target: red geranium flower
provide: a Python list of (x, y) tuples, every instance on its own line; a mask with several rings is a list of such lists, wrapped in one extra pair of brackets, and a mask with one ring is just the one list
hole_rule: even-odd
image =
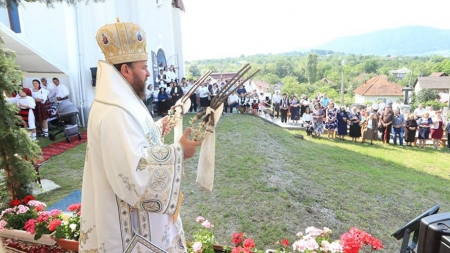
[(26, 206), (27, 205), (29, 201), (34, 200), (36, 199), (31, 195), (28, 195), (24, 197), (23, 202)]
[(80, 212), (81, 208), (81, 204), (79, 203), (77, 204), (73, 204), (68, 207), (68, 211), (74, 212), (77, 211), (75, 212)]
[(239, 233), (235, 232), (236, 233), (233, 233), (232, 237), (232, 241), (233, 245), (238, 246), (241, 242), (242, 244), (243, 238), (244, 233), (243, 232)]
[(52, 220), (49, 225), (48, 228), (51, 232), (55, 231), (57, 227), (61, 225), (62, 224), (61, 220), (57, 219), (56, 220)]
[(288, 247), (289, 243), (289, 242), (285, 237), (284, 240), (283, 238), (281, 242), (284, 247)]
[(252, 238), (248, 238), (244, 240), (243, 245), (245, 249), (251, 249), (255, 248), (255, 244)]
[(10, 201), (10, 206), (13, 207), (18, 206), (22, 204), (22, 201), (17, 199), (13, 200)]

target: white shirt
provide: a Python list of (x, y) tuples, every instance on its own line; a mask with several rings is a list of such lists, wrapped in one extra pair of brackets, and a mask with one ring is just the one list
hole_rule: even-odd
[(52, 83), (47, 83), (47, 84), (45, 87), (42, 83), (41, 87), (42, 89), (42, 87), (48, 91), (49, 92), (51, 92), (55, 87), (56, 86)]
[(233, 94), (229, 96), (228, 99), (228, 104), (237, 103), (238, 103), (239, 98), (237, 94)]
[(199, 87), (198, 89), (200, 98), (203, 98), (208, 97), (209, 93), (208, 87), (206, 86), (202, 86), (204, 87)]
[(310, 121), (312, 121), (312, 114), (308, 114), (304, 113), (302, 117), (303, 122)]
[(55, 98), (63, 98), (70, 95), (69, 90), (67, 86), (63, 84), (60, 84), (54, 88), (50, 93), (48, 96), (50, 102), (60, 102)]
[(32, 92), (32, 97), (36, 99), (42, 99), (44, 100), (40, 102), (42, 103), (43, 105), (46, 101), (48, 97), (48, 93), (49, 93), (46, 89), (42, 88), (41, 89), (35, 92), (36, 91), (31, 90)]
[(275, 103), (280, 103), (281, 99), (281, 95), (279, 94), (274, 94), (272, 98), (272, 102)]
[(426, 112), (427, 110), (424, 108), (421, 109), (417, 108), (414, 110), (414, 115), (419, 116), (420, 116)]
[(153, 93), (155, 103), (156, 101), (157, 103), (158, 99), (159, 90), (154, 90)]

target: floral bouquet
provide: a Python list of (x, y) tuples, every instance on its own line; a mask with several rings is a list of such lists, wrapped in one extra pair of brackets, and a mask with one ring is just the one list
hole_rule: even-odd
[(62, 225), (57, 227), (54, 236), (56, 239), (60, 238), (78, 241), (79, 240), (80, 232), (80, 225), (81, 217), (80, 219), (81, 211), (81, 204), (79, 203), (77, 204), (73, 204), (68, 207), (68, 211), (72, 212), (72, 216), (62, 222)]
[(204, 217), (200, 216), (196, 218), (196, 222), (199, 223), (199, 228), (193, 235), (193, 243), (189, 242), (187, 243), (188, 253), (214, 253), (214, 249), (213, 244), (217, 243), (216, 242), (214, 235), (211, 229), (212, 229), (213, 225), (207, 220)]

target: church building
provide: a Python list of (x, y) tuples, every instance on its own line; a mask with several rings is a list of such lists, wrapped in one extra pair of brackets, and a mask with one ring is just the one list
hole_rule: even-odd
[(96, 3), (91, 0), (87, 4), (83, 1), (73, 5), (65, 3), (54, 3), (52, 8), (42, 3), (21, 1), (20, 5), (7, 8), (0, 8), (0, 32), (4, 42), (4, 47), (15, 51), (17, 56), (16, 63), (24, 73), (23, 86), (31, 88), (33, 79), (46, 78), (50, 84), (53, 77), (57, 77), (61, 83), (67, 85), (70, 91), (69, 99), (79, 108), (82, 126), (86, 126), (91, 105), (94, 99), (95, 91), (95, 73), (98, 60), (105, 60), (101, 50), (97, 44), (96, 37), (97, 30), (103, 25), (113, 23), (119, 18), (121, 22), (130, 22), (138, 24), (145, 30), (147, 39), (148, 64), (151, 75), (147, 83), (153, 85), (160, 66), (174, 66), (179, 79), (184, 76), (184, 68), (181, 27), (184, 6), (181, 0), (110, 0)]

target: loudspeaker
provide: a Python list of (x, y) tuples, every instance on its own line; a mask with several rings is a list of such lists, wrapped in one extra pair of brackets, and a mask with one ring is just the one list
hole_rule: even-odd
[(97, 67), (92, 67), (91, 69), (90, 67), (92, 79), (91, 82), (92, 86), (95, 87), (96, 85), (96, 79), (97, 71)]

